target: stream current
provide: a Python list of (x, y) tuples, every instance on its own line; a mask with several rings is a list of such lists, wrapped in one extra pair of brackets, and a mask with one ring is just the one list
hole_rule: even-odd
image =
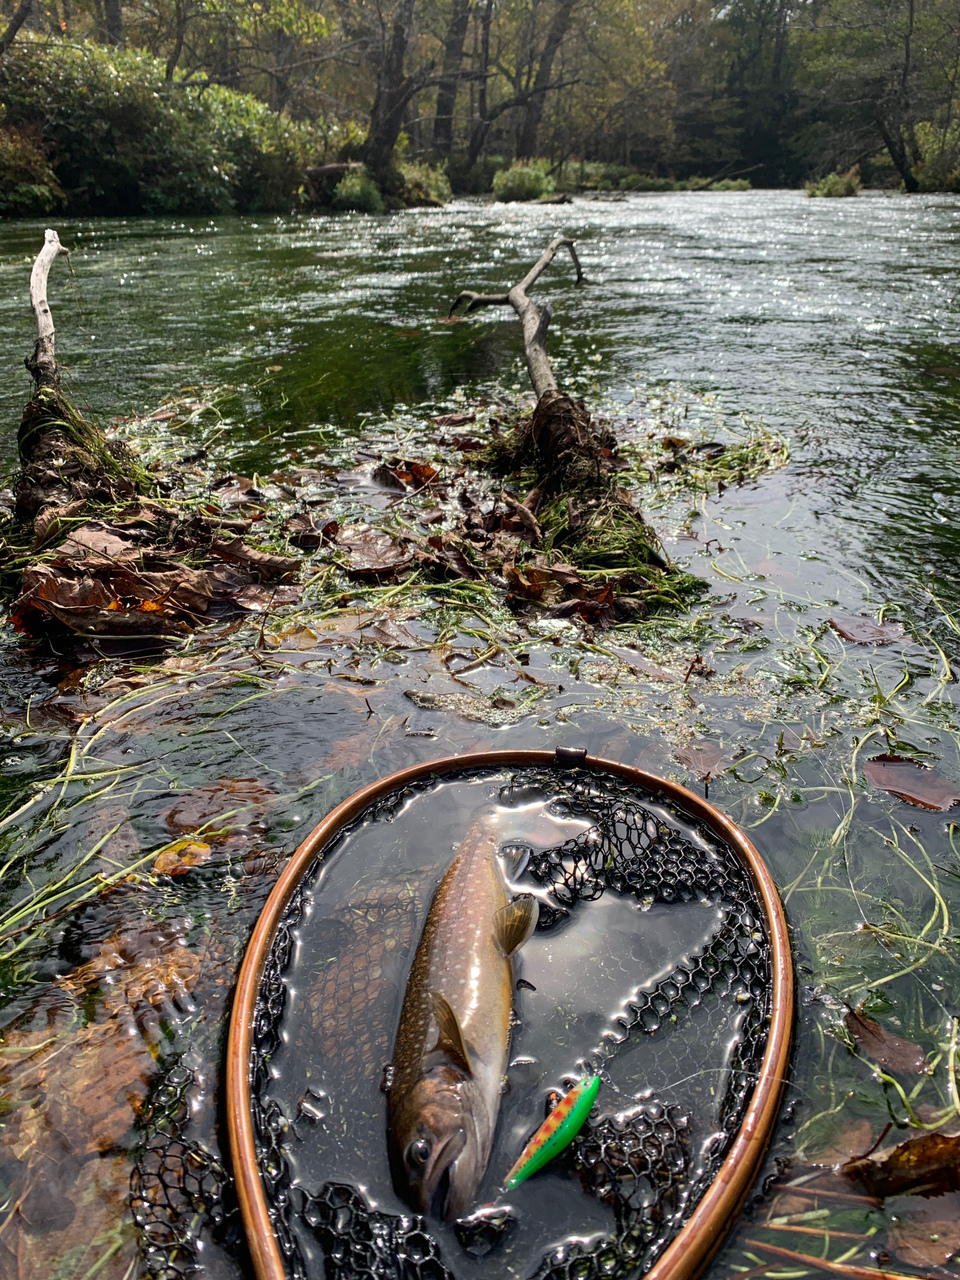
[[(502, 289), (518, 279), (558, 231), (575, 238), (588, 281), (580, 290), (560, 257), (536, 288), (554, 307), (549, 347), (560, 384), (600, 407), (627, 440), (655, 432), (723, 439), (747, 418), (787, 437), (789, 464), (748, 484), (668, 500), (638, 492), (668, 551), (710, 586), (686, 616), (585, 637), (573, 623), (493, 635), (482, 618), (444, 638), (467, 661), (498, 639), (523, 657), (521, 668), (496, 655), (457, 682), (429, 647), (444, 619), (426, 614), (401, 620), (423, 647), (389, 646), (331, 619), (250, 657), (263, 617), (236, 631), (222, 625), (163, 659), (85, 664), (30, 648), (8, 626), (0, 638), (0, 866), (0, 977), (5, 1123), (0, 1274), (117, 1280), (136, 1274), (144, 1241), (128, 1211), (130, 1173), (143, 1142), (135, 1123), (158, 1108), (155, 1081), (179, 1063), (186, 1131), (216, 1183), (219, 1064), (233, 974), (279, 864), (330, 807), (368, 781), (410, 763), (482, 748), (577, 746), (700, 787), (749, 834), (774, 873), (790, 916), (801, 991), (801, 1021), (786, 1118), (768, 1165), (771, 1176), (792, 1159), (801, 1172), (867, 1151), (890, 1118), (901, 1141), (909, 1118), (936, 1126), (955, 1110), (960, 862), (952, 814), (909, 804), (869, 782), (864, 763), (886, 753), (922, 762), (960, 790), (955, 668), (960, 658), (960, 475), (955, 460), (960, 421), (960, 197), (865, 195), (851, 201), (812, 200), (791, 191), (578, 199), (563, 208), (464, 203), (388, 217), (94, 221), (59, 226), (74, 272), (56, 266), (49, 293), (70, 395), (104, 417), (148, 412), (175, 392), (206, 400), (216, 384), (219, 417), (201, 413), (179, 433), (184, 452), (208, 445), (220, 471), (262, 476), (296, 465), (340, 466), (394, 430), (415, 457), (417, 422), (488, 396), (515, 401), (528, 390), (517, 324), (489, 310), (458, 324), (438, 323), (461, 288)], [(729, 1277), (755, 1266), (763, 1243), (817, 1255), (825, 1237), (789, 1232), (812, 1221), (862, 1240), (861, 1267), (887, 1249), (899, 1269), (950, 1268), (959, 1206), (902, 1197), (878, 1208), (795, 1196), (757, 1201), (709, 1272)], [(0, 227), (3, 461), (13, 462), (16, 423), (30, 387), (21, 362), (32, 341), (26, 285), (43, 224)], [(884, 1076), (841, 1042), (844, 1009), (865, 999), (872, 1017), (923, 1047), (933, 1065), (928, 1077)], [(202, 1276), (238, 1280), (244, 1266), (231, 1207), (197, 1252)], [(884, 644), (846, 641), (830, 623), (853, 617), (900, 621), (903, 632)], [(165, 874), (156, 851), (193, 839), (195, 863)], [(37, 937), (32, 895), (47, 892), (48, 927)], [(331, 480), (330, 499), (362, 513), (364, 490), (345, 496)], [(486, 698), (499, 714), (479, 717), (473, 700)]]

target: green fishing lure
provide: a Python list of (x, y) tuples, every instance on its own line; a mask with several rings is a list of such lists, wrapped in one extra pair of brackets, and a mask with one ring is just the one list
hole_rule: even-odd
[(584, 1124), (595, 1101), (600, 1084), (599, 1076), (583, 1077), (558, 1103), (530, 1139), (505, 1179), (504, 1190), (511, 1190), (552, 1160), (572, 1142)]

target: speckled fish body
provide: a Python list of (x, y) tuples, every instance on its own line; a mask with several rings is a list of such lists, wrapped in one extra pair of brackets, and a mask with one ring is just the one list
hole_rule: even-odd
[(504, 1189), (511, 1190), (547, 1164), (563, 1151), (579, 1133), (593, 1106), (600, 1084), (599, 1076), (588, 1076), (579, 1081), (557, 1104), (528, 1142), (504, 1181)]
[(511, 901), (497, 853), (499, 834), (493, 814), (474, 823), (435, 893), (409, 975), (394, 1049), (392, 1079), (388, 1094), (388, 1147), (396, 1190), (414, 1210), (454, 1220), (472, 1205), (489, 1160), (507, 1061), (513, 998), (513, 954), (527, 940), (537, 921), (536, 901), (527, 894)]

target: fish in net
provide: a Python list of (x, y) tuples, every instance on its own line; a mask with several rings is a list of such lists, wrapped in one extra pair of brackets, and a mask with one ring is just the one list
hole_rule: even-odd
[[(612, 1211), (613, 1229), (589, 1241), (559, 1242), (529, 1268), (531, 1280), (587, 1280), (643, 1274), (680, 1230), (722, 1164), (746, 1112), (767, 1044), (772, 990), (771, 946), (757, 892), (749, 872), (725, 843), (662, 796), (653, 795), (613, 775), (556, 768), (518, 770), (500, 793), (508, 806), (513, 792), (541, 791), (556, 817), (579, 820), (587, 829), (551, 848), (530, 848), (528, 872), (543, 890), (540, 931), (556, 930), (578, 905), (611, 893), (649, 904), (710, 903), (717, 922), (708, 939), (657, 980), (634, 990), (611, 1028), (583, 1054), (583, 1065), (605, 1073), (639, 1040), (661, 1043), (680, 1073), (696, 1074), (702, 1034), (696, 1015), (704, 1006), (727, 1009), (737, 1032), (726, 1065), (708, 1141), (686, 1098), (645, 1097), (625, 1108), (590, 1120), (562, 1159), (582, 1190)], [(259, 1173), (277, 1240), (291, 1280), (316, 1280), (318, 1272), (304, 1260), (304, 1232), (319, 1246), (324, 1280), (455, 1280), (457, 1258), (445, 1255), (427, 1220), (414, 1214), (394, 1214), (371, 1205), (357, 1186), (335, 1176), (317, 1186), (303, 1186), (291, 1171), (287, 1145), (299, 1119), (270, 1096), (270, 1062), (279, 1047), (294, 934), (304, 912), (304, 893), (298, 890), (288, 905), (266, 960), (256, 1006), (251, 1078)], [(370, 1021), (362, 1043), (344, 1037), (343, 1018), (355, 1024), (362, 1009), (364, 982), (371, 965), (377, 985), (384, 937), (401, 938), (400, 952), (408, 956), (417, 938), (409, 893), (400, 889), (384, 902), (359, 903), (339, 921), (340, 935), (330, 939), (331, 960), (306, 998), (311, 1021), (329, 1052), (349, 1052), (357, 1076), (367, 1076), (389, 1057), (391, 1026)], [(460, 1247), (473, 1258), (493, 1254), (511, 1226), (509, 1210), (498, 1214), (480, 1213), (456, 1227)], [(317, 859), (325, 859), (361, 824), (388, 822), (436, 783), (430, 779), (407, 785), (375, 803), (336, 836)], [(148, 1260), (154, 1275), (170, 1280), (188, 1271), (163, 1268), (163, 1232), (154, 1224)], [(212, 1214), (231, 1199), (223, 1169), (205, 1175), (220, 1188), (209, 1200)], [(189, 1240), (176, 1240), (180, 1259), (189, 1254)], [(195, 1191), (192, 1203), (202, 1213), (203, 1193)], [(462, 777), (503, 776), (480, 770)]]

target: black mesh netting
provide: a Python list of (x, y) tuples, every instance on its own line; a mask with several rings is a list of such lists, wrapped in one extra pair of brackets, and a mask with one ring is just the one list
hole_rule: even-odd
[[(707, 1090), (709, 1110), (700, 1116), (691, 1086), (621, 1098), (621, 1109), (592, 1117), (562, 1159), (569, 1177), (608, 1217), (612, 1227), (587, 1241), (571, 1240), (537, 1252), (525, 1274), (538, 1280), (585, 1280), (643, 1274), (681, 1227), (712, 1180), (739, 1129), (766, 1049), (772, 985), (770, 947), (760, 903), (750, 875), (729, 847), (662, 796), (648, 794), (612, 775), (557, 768), (519, 770), (500, 792), (507, 804), (513, 791), (549, 795), (551, 812), (590, 826), (552, 849), (531, 848), (528, 873), (547, 891), (538, 929), (556, 929), (579, 905), (613, 892), (645, 905), (695, 903), (713, 908), (716, 923), (709, 937), (658, 979), (639, 985), (598, 1042), (584, 1047), (582, 1059), (612, 1082), (608, 1096), (617, 1097), (615, 1075), (639, 1044), (670, 1065), (664, 1078), (681, 1082), (701, 1079), (704, 1048), (722, 1043), (723, 1069)], [(425, 1218), (376, 1209), (352, 1180), (330, 1168), (328, 1181), (306, 1182), (290, 1164), (291, 1136), (322, 1102), (307, 1090), (293, 1113), (272, 1095), (272, 1064), (282, 1047), (288, 971), (306, 899), (302, 889), (289, 904), (266, 962), (256, 1009), (251, 1077), (259, 1171), (275, 1232), (292, 1280), (455, 1280), (458, 1248), (468, 1260), (492, 1259), (515, 1226), (509, 1209), (480, 1211), (439, 1240)], [(180, 1140), (175, 1116), (186, 1107), (186, 1082), (159, 1100), (167, 1120), (148, 1143), (135, 1186), (135, 1207), (152, 1272), (166, 1280), (190, 1273), (191, 1233), (199, 1219), (222, 1221), (231, 1202), (227, 1176), (211, 1157)], [(326, 971), (307, 1000), (319, 1049), (349, 1042), (349, 1072), (360, 1074), (378, 1050), (344, 1035), (343, 1027), (362, 1024), (371, 1043), (387, 1030), (359, 1016), (370, 985), (357, 956), (374, 976), (381, 971), (377, 918), (360, 903), (329, 944), (343, 962)], [(317, 859), (325, 859), (363, 824), (392, 822), (408, 803), (438, 785), (435, 778), (391, 792), (340, 833)], [(407, 956), (417, 940), (407, 898), (399, 893), (384, 907)], [(502, 773), (472, 771), (463, 779), (503, 778)]]

